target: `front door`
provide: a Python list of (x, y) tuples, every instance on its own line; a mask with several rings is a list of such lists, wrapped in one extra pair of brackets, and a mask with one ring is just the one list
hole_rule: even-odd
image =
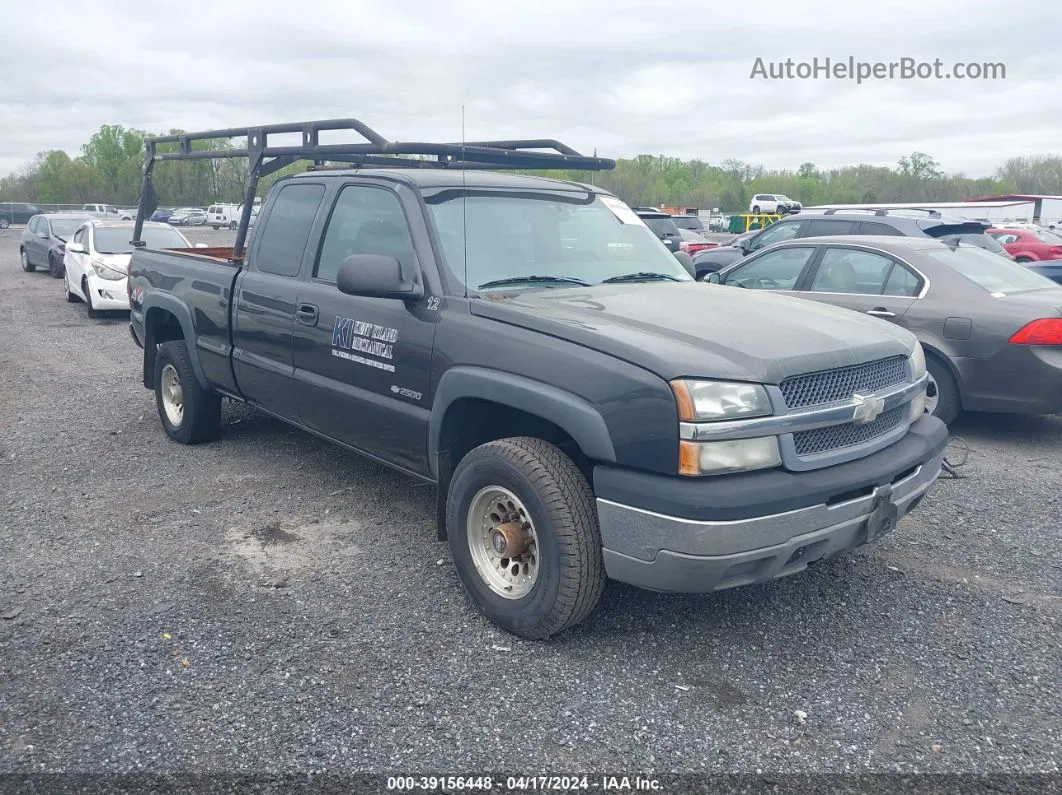
[(341, 262), (352, 254), (376, 254), (395, 257), (408, 275), (419, 267), (409, 227), (398, 195), (383, 186), (351, 184), (342, 188), (335, 202), (309, 282), (302, 282), (296, 308), (294, 360), (297, 398), (302, 422), (311, 428), (390, 463), (422, 473), (427, 471), (427, 432), (430, 401), (431, 361), (439, 297), (429, 296), (415, 304), (393, 299), (353, 296), (339, 292), (335, 281)]
[(48, 236), (48, 223), (46, 219), (38, 217), (31, 220), (27, 227), (29, 234), (24, 245), (27, 260), (32, 266), (47, 266), (47, 251), (44, 239), (41, 235)]

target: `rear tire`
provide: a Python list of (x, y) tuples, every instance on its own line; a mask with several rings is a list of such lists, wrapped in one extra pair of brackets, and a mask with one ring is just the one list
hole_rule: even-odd
[(929, 391), (936, 393), (936, 404), (931, 414), (945, 423), (950, 424), (957, 418), (961, 411), (961, 401), (956, 381), (949, 368), (945, 363), (935, 356), (927, 354), (926, 359), (927, 370), (930, 376), (930, 382)]
[[(446, 508), (447, 535), (455, 568), (468, 595), (481, 611), (497, 625), (514, 634), (528, 639), (545, 639), (583, 621), (595, 609), (603, 593), (605, 577), (595, 500), (589, 484), (570, 458), (553, 445), (537, 438), (516, 437), (486, 443), (472, 450), (458, 464), (449, 487)], [(522, 539), (521, 554), (510, 558), (506, 540), (501, 551), (493, 543), (505, 528)]]
[(231, 221), (228, 227), (230, 231), (234, 231), (238, 229), (238, 223), (234, 221)]
[(28, 254), (24, 249), (20, 249), (20, 255), (21, 267), (24, 272), (31, 273), (36, 270), (36, 266), (29, 262)]
[(158, 413), (164, 429), (169, 438), (181, 444), (191, 445), (216, 439), (221, 435), (220, 415), (221, 397), (216, 393), (203, 389), (196, 378), (189, 353), (184, 339), (163, 343), (159, 348), (155, 363), (154, 388)]
[(754, 205), (752, 209), (753, 214), (760, 214), (760, 206), (758, 205)]
[(0, 217), (0, 229), (7, 229), (10, 227), (11, 223), (9, 219), (5, 217)]
[(1035, 261), (1031, 257), (1025, 256), (1015, 256), (1015, 261), (1019, 263), (1029, 263)]
[(97, 319), (101, 317), (101, 311), (96, 309), (93, 305), (91, 291), (87, 282), (87, 279), (83, 279), (81, 284), (82, 292), (85, 297), (85, 301), (87, 310), (87, 317), (91, 319)]

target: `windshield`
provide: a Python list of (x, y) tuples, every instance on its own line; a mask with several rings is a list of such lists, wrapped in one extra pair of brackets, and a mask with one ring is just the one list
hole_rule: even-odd
[(987, 291), (998, 296), (1048, 289), (1057, 289), (1058, 285), (1045, 277), (1030, 271), (1021, 265), (979, 248), (964, 246), (953, 248), (925, 250), (922, 253), (937, 261), (954, 269)]
[[(122, 254), (131, 253), (133, 248), (130, 243), (133, 232), (133, 226), (123, 227), (99, 227), (95, 229), (93, 242), (95, 251), (101, 254)], [(159, 249), (166, 248), (188, 248), (188, 242), (174, 229), (167, 227), (150, 227), (144, 226), (141, 235), (141, 240), (145, 242), (147, 248)]]
[(52, 219), (50, 223), (53, 235), (60, 238), (68, 239), (83, 221), (83, 219)]
[(700, 231), (704, 228), (700, 218), (695, 216), (675, 216), (672, 220), (675, 225), (681, 229)]
[(658, 235), (663, 235), (674, 236), (679, 234), (678, 229), (674, 221), (670, 218), (656, 218), (648, 217), (642, 219), (649, 228)]
[[(451, 277), (471, 290), (480, 290), (486, 283), (537, 276), (572, 280), (592, 284), (634, 273), (654, 273), (685, 282), (693, 279), (678, 261), (628, 207), (613, 197), (584, 194), (535, 192), (469, 191), (463, 201), (461, 189), (447, 189), (425, 198)], [(552, 288), (574, 283), (535, 281), (514, 288)]]

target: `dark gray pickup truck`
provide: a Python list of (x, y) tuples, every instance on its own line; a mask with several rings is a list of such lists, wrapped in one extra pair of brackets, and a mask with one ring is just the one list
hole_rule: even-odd
[[(144, 350), (143, 384), (155, 392), (161, 422), (170, 438), (187, 445), (219, 437), (221, 398), (237, 399), (438, 487), (438, 525), (467, 593), (494, 622), (520, 636), (543, 639), (583, 620), (596, 606), (607, 577), (659, 591), (707, 592), (788, 575), (887, 533), (920, 502), (939, 474), (948, 436), (944, 424), (925, 413), (926, 362), (913, 335), (876, 318), (786, 297), (697, 283), (627, 206), (594, 186), (490, 171), (491, 167), (608, 167), (564, 148), (557, 155), (525, 153), (522, 141), (412, 146), (373, 140), (372, 148), (321, 151), (308, 134), (302, 147), (268, 147), (266, 128), (246, 132), (253, 180), (273, 163), (344, 156), (361, 168), (309, 170), (273, 184), (245, 250), (246, 217), (233, 249), (133, 250), (129, 281), (132, 333)], [(438, 156), (435, 167), (381, 167), (386, 157), (413, 152)], [(150, 174), (157, 140), (151, 142), (141, 218), (151, 216)]]

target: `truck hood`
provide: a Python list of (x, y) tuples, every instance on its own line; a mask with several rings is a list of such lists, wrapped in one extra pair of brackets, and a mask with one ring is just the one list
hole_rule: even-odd
[(775, 384), (792, 375), (847, 366), (897, 355), (906, 355), (913, 349), (915, 337), (898, 326), (849, 310), (775, 294), (698, 282), (662, 283), (653, 282), (535, 290), (515, 295), (496, 295), (470, 303), (472, 314), (573, 342), (642, 367), (667, 380), (687, 376)]

